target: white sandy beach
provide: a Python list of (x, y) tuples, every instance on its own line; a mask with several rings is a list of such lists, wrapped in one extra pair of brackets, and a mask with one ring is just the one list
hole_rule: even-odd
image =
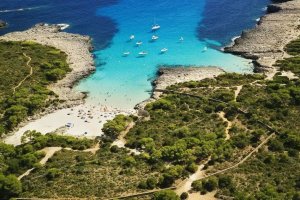
[(104, 106), (98, 106), (86, 104), (83, 104), (72, 108), (68, 108), (56, 111), (50, 114), (44, 116), (39, 119), (32, 121), (28, 123), (13, 134), (9, 136), (4, 139), (5, 143), (15, 145), (19, 145), (21, 142), (21, 138), (24, 132), (28, 130), (35, 130), (44, 134), (56, 131), (60, 133), (66, 134), (79, 137), (84, 136), (90, 138), (94, 138), (102, 134), (101, 130), (105, 122), (114, 118), (118, 114), (129, 114), (134, 113), (134, 110), (123, 111), (115, 109), (111, 109)]

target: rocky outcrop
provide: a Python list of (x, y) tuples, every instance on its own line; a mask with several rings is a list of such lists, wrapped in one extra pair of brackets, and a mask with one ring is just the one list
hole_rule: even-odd
[(4, 28), (7, 24), (5, 21), (1, 20), (0, 21), (0, 28)]
[(33, 41), (41, 44), (46, 45), (52, 46), (59, 49), (67, 54), (67, 61), (72, 71), (67, 74), (65, 78), (50, 86), (49, 88), (57, 94), (61, 100), (63, 100), (70, 104), (76, 104), (81, 103), (86, 94), (76, 92), (72, 89), (75, 83), (81, 79), (87, 76), (95, 70), (94, 61), (92, 55), (89, 51), (92, 49), (90, 37), (76, 34), (72, 34), (64, 32), (60, 32), (61, 28), (62, 27), (55, 25), (39, 24), (34, 27), (26, 31), (9, 33), (1, 37), (0, 38), (1, 40), (12, 41)]
[(151, 98), (146, 100), (147, 101), (142, 102), (135, 107), (135, 109), (142, 109), (144, 108), (146, 104), (155, 100), (156, 99), (158, 99), (161, 94), (161, 92), (157, 92), (156, 89), (165, 89), (169, 86), (179, 83), (191, 81), (198, 81), (202, 80), (206, 78), (213, 78), (225, 72), (224, 70), (218, 67), (189, 67), (178, 66), (174, 67), (163, 67), (159, 69), (157, 78), (153, 83), (154, 89)]
[(273, 4), (268, 7), (269, 14), (263, 16), (257, 26), (253, 29), (242, 33), (241, 37), (235, 40), (235, 44), (233, 46), (227, 47), (224, 50), (227, 52), (244, 56), (242, 57), (253, 59), (255, 66), (255, 71), (265, 71), (269, 72), (275, 70), (273, 66), (276, 61), (286, 56), (284, 52), (284, 48), (290, 41), (295, 39), (299, 37), (300, 33), (300, 0), (295, 0), (293, 1), (287, 1), (283, 3)]

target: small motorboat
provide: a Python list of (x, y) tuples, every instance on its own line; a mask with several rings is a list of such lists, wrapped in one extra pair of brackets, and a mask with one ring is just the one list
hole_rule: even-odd
[(127, 56), (130, 55), (130, 52), (125, 52), (124, 51), (123, 56)]
[(152, 26), (152, 31), (156, 31), (156, 30), (160, 29), (160, 26), (157, 24), (156, 24)]
[(57, 26), (58, 26), (60, 30), (64, 30), (68, 28), (68, 27), (71, 25), (67, 24), (61, 23), (63, 24), (57, 24)]
[(141, 52), (140, 51), (138, 55), (144, 57), (142, 56), (146, 56), (148, 53), (144, 51)]
[(152, 38), (153, 41), (157, 40), (158, 38), (159, 40), (159, 37), (155, 35), (153, 35)]
[(142, 45), (142, 43), (143, 42), (139, 41), (137, 42), (136, 43), (137, 47), (138, 46)]
[(168, 51), (168, 49), (167, 48), (163, 48), (162, 50), (161, 48), (161, 53), (164, 53)]
[(184, 41), (184, 38), (183, 37), (180, 37), (179, 41), (182, 41), (180, 42)]
[(132, 35), (130, 36), (130, 40), (132, 40), (136, 37), (133, 35)]

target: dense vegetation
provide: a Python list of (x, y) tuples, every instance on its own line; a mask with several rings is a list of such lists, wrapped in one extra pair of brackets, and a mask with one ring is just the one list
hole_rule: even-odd
[(90, 147), (94, 145), (96, 141), (84, 139), (78, 139), (68, 136), (53, 135), (53, 134), (42, 135), (34, 131), (26, 133), (23, 139), (28, 141), (16, 147), (2, 143), (0, 141), (0, 199), (7, 199), (18, 196), (22, 191), (22, 185), (17, 177), (33, 167), (38, 168), (40, 167), (39, 160), (45, 155), (40, 150), (45, 147), (60, 146), (65, 147), (69, 147), (73, 149), (85, 149)]
[[(148, 156), (148, 163), (154, 166), (162, 166), (167, 164), (169, 167), (161, 171), (161, 175), (157, 184), (158, 187), (170, 187), (178, 178), (183, 178), (197, 170), (199, 162), (208, 159), (210, 156), (211, 163), (228, 161), (235, 158), (235, 153), (240, 143), (240, 135), (245, 134), (244, 132), (238, 133), (235, 142), (225, 141), (225, 130), (227, 123), (222, 120), (218, 114), (222, 111), (229, 113), (234, 112), (234, 88), (240, 84), (245, 84), (256, 81), (261, 81), (263, 77), (260, 75), (253, 75), (225, 74), (213, 80), (208, 79), (198, 82), (183, 83), (167, 88), (172, 91), (185, 92), (199, 97), (188, 96), (174, 93), (166, 94), (160, 99), (146, 106), (146, 110), (150, 115), (150, 119), (145, 121), (138, 121), (134, 127), (129, 132), (126, 137), (128, 147), (138, 149)], [(218, 99), (225, 102), (224, 103), (212, 101), (209, 99)], [(251, 144), (249, 141), (245, 146)]]
[[(46, 88), (48, 85), (58, 80), (63, 78), (70, 69), (66, 61), (66, 54), (52, 47), (42, 45), (31, 42), (8, 42), (0, 41), (0, 123), (0, 137), (15, 127), (28, 116), (32, 115), (38, 111), (43, 109), (53, 103), (57, 102), (57, 100), (54, 93)], [(33, 74), (30, 77), (30, 67), (32, 67)]]
[[(107, 122), (102, 129), (105, 134), (102, 138), (101, 148), (94, 154), (89, 152), (62, 150), (51, 158), (45, 166), (38, 166), (37, 162), (43, 155), (37, 151), (48, 146), (59, 146), (82, 150), (92, 146), (95, 142), (85, 139), (79, 140), (71, 137), (54, 135), (49, 134), (45, 136), (35, 132), (27, 132), (22, 139), (24, 143), (18, 147), (2, 144), (0, 146), (1, 171), (0, 176), (0, 195), (7, 195), (3, 198), (21, 195), (23, 197), (83, 197), (87, 196), (91, 197), (110, 198), (158, 188), (167, 188), (176, 184), (178, 180), (186, 177), (195, 172), (202, 161), (209, 161), (205, 168), (208, 174), (231, 166), (240, 160), (269, 136), (275, 130), (276, 135), (256, 154), (239, 166), (224, 173), (201, 180), (195, 181), (192, 185), (194, 191), (204, 193), (218, 190), (217, 196), (238, 199), (249, 199), (277, 200), (288, 199), (296, 200), (300, 199), (300, 162), (299, 158), (300, 144), (300, 120), (300, 80), (290, 80), (278, 72), (272, 81), (264, 80), (264, 76), (255, 74), (242, 75), (228, 72), (213, 79), (207, 79), (197, 82), (193, 81), (170, 86), (160, 99), (146, 106), (147, 117), (138, 119), (132, 116), (119, 115), (114, 119)], [(298, 75), (299, 64), (297, 60), (300, 52), (299, 40), (287, 46), (286, 51), (294, 56), (277, 63), (281, 70), (290, 70)], [(184, 192), (179, 198), (172, 190), (164, 190), (140, 199), (167, 200), (173, 200), (186, 199), (188, 195)], [(120, 148), (111, 145), (129, 125), (134, 120), (135, 126), (126, 134), (127, 148)], [(36, 169), (20, 183), (13, 174), (18, 175), (35, 165)], [(227, 123), (220, 115), (225, 112), (224, 117), (232, 123), (229, 133), (229, 138), (226, 134)], [(141, 154), (130, 153), (129, 148), (136, 150)], [(237, 88), (242, 88), (237, 97), (235, 95)]]
[(105, 123), (102, 129), (103, 132), (107, 138), (108, 139), (112, 141), (116, 139), (120, 134), (121, 132), (125, 130), (127, 126), (133, 119), (130, 117), (122, 115), (118, 115), (112, 120), (108, 120), (107, 123)]
[(288, 54), (292, 55), (292, 57), (286, 58), (282, 60), (277, 61), (276, 66), (277, 66), (281, 69), (279, 70), (290, 71), (291, 71), (297, 75), (298, 77), (300, 74), (300, 39), (298, 39), (288, 44), (285, 49)]
[[(291, 199), (296, 200), (300, 199), (299, 189), (300, 173), (300, 161), (299, 157), (300, 145), (300, 137), (299, 133), (300, 127), (300, 123), (299, 119), (300, 113), (300, 80), (290, 80), (286, 77), (281, 76), (279, 72), (272, 81), (266, 81), (262, 82), (258, 85), (252, 84), (244, 86), (237, 99), (237, 106), (247, 111), (248, 115), (242, 115), (235, 112), (231, 114), (226, 113), (228, 117), (237, 119), (248, 129), (254, 130), (255, 135), (251, 134), (247, 134), (247, 131), (239, 129), (234, 125), (229, 134), (233, 135), (232, 140), (235, 144), (236, 139), (235, 134), (239, 132), (243, 131), (243, 137), (238, 137), (237, 145), (243, 147), (263, 136), (262, 127), (261, 123), (256, 123), (258, 120), (274, 128), (277, 132), (276, 137), (271, 140), (257, 155), (252, 157), (247, 161), (234, 170), (229, 171), (224, 175), (216, 177), (211, 177), (202, 181), (197, 181), (193, 183), (194, 190), (204, 193), (219, 188), (218, 196), (234, 197), (234, 199), (270, 199), (274, 200)], [(295, 56), (284, 60), (277, 63), (281, 70), (290, 70), (298, 75), (298, 69), (300, 69), (299, 60), (300, 51), (299, 40), (297, 40), (286, 47), (288, 52)], [(214, 165), (215, 170), (225, 168), (226, 164)]]
[(100, 149), (95, 155), (88, 152), (78, 152), (63, 150), (50, 159), (46, 165), (36, 170), (29, 176), (23, 179), (23, 197), (30, 197), (35, 196), (47, 198), (56, 196), (61, 197), (84, 197), (88, 196), (89, 198), (96, 197), (104, 199), (134, 193), (142, 190), (137, 188), (139, 181), (144, 181), (154, 179), (156, 173), (152, 171), (150, 167), (141, 156), (135, 156), (129, 155), (127, 150), (125, 149), (116, 148), (110, 149), (110, 145), (103, 144)]

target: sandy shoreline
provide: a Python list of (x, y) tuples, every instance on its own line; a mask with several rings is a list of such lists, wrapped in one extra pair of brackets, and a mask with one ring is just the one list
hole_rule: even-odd
[(53, 25), (46, 26), (39, 24), (25, 31), (9, 33), (0, 37), (0, 40), (9, 41), (33, 41), (43, 45), (46, 45), (54, 47), (66, 53), (67, 55), (67, 61), (72, 71), (67, 74), (65, 78), (49, 86), (49, 89), (55, 92), (63, 103), (57, 106), (51, 106), (44, 111), (30, 117), (19, 125), (19, 129), (7, 135), (4, 139), (5, 142), (16, 145), (20, 143), (20, 139), (24, 131), (29, 130), (36, 130), (45, 133), (54, 131), (59, 128), (65, 127), (66, 123), (71, 123), (77, 125), (65, 131), (70, 134), (70, 130), (74, 131), (74, 135), (78, 136), (86, 132), (90, 135), (95, 135), (101, 132), (101, 123), (98, 121), (104, 121), (105, 118), (113, 118), (114, 115), (110, 114), (110, 112), (119, 113), (115, 110), (104, 108), (98, 105), (95, 114), (102, 109), (99, 119), (97, 122), (90, 120), (92, 122), (84, 122), (87, 120), (73, 118), (68, 114), (72, 113), (71, 107), (77, 106), (78, 110), (82, 110), (82, 113), (89, 113), (95, 110), (91, 105), (84, 104), (84, 100), (85, 94), (74, 91), (73, 86), (81, 79), (91, 74), (95, 69), (94, 61), (91, 52), (92, 46), (90, 37), (71, 33), (61, 32), (59, 26)]
[[(89, 51), (91, 46), (89, 37), (60, 32), (59, 33), (56, 26), (42, 27), (38, 26), (23, 32), (18, 32), (10, 33), (0, 38), (1, 39), (17, 41), (22, 40), (32, 40), (45, 45), (53, 46), (67, 53), (70, 66), (73, 70), (66, 78), (49, 87), (62, 98), (71, 104), (67, 105), (73, 108), (66, 108), (59, 110), (52, 109), (46, 113), (38, 115), (33, 119), (22, 124), (20, 129), (13, 135), (7, 137), (4, 141), (15, 145), (19, 144), (21, 136), (25, 130), (36, 130), (45, 133), (52, 132), (56, 130), (76, 136), (96, 137), (102, 134), (101, 128), (106, 121), (113, 118), (117, 113), (128, 114), (136, 113), (134, 109), (126, 111), (106, 108), (102, 105), (89, 105), (84, 103), (83, 99), (84, 95), (75, 92), (72, 88), (75, 83), (95, 70), (93, 58)], [(269, 11), (276, 11), (276, 12), (268, 14), (261, 18), (256, 28), (243, 33), (241, 37), (236, 39), (233, 45), (225, 48), (226, 52), (240, 55), (244, 57), (253, 59), (256, 64), (256, 71), (264, 71), (272, 75), (276, 70), (272, 65), (279, 59), (284, 57), (283, 49), (286, 44), (300, 35), (300, 1), (292, 1), (269, 6)], [(175, 68), (161, 68), (158, 73), (158, 77), (154, 84), (154, 89), (164, 89), (168, 86), (177, 83), (189, 81), (198, 81), (207, 78), (212, 78), (225, 72), (221, 68), (215, 67), (179, 67)], [(135, 107), (136, 110), (143, 109), (146, 104), (159, 98), (160, 93), (154, 91), (150, 98), (142, 102)], [(66, 127), (68, 123), (72, 126)]]
[(77, 137), (86, 137), (92, 139), (102, 134), (102, 128), (104, 124), (108, 120), (112, 120), (116, 115), (121, 114), (129, 115), (130, 114), (134, 114), (134, 110), (125, 111), (114, 109), (110, 109), (105, 106), (100, 106), (90, 105), (85, 103), (71, 108), (66, 108), (54, 111), (53, 113), (50, 113), (38, 119), (31, 121), (9, 136), (4, 139), (4, 142), (8, 144), (17, 145), (21, 144), (21, 138), (24, 132), (28, 130), (35, 130), (44, 134), (54, 132), (59, 134), (70, 135)]

